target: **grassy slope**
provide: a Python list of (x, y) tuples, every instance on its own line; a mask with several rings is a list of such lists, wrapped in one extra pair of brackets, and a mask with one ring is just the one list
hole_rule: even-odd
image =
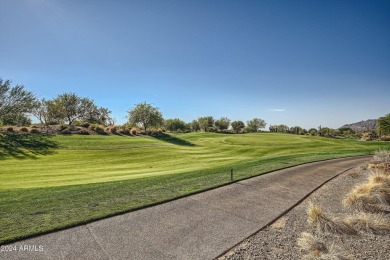
[(317, 160), (369, 153), (386, 144), (293, 135), (269, 133), (238, 135), (191, 133), (156, 139), (151, 137), (91, 136), (57, 136), (52, 139), (61, 146), (53, 153), (48, 155), (24, 156), (5, 156), (0, 159), (0, 243), (51, 230), (65, 227), (115, 214), (181, 196), (230, 182), (229, 168), (235, 168), (235, 178), (240, 179), (296, 164)]

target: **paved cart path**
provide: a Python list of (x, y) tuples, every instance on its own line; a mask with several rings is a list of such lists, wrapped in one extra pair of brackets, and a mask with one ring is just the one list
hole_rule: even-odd
[[(159, 205), (113, 217), (57, 232), (25, 240), (11, 244), (17, 248), (17, 252), (0, 252), (0, 259), (136, 259), (213, 259), (230, 248), (270, 223), (325, 182), (344, 171), (368, 161), (371, 157), (366, 156), (360, 157), (348, 158), (312, 163), (276, 171), (219, 188)], [(20, 247), (31, 246), (23, 252)]]

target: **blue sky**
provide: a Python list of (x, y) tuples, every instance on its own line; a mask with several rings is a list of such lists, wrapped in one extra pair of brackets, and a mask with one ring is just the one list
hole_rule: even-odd
[(94, 99), (98, 105), (110, 108), (119, 123), (125, 123), (127, 111), (137, 103), (145, 101), (159, 107), (165, 118), (180, 118), (186, 121), (209, 115), (216, 117), (226, 116), (233, 120), (248, 120), (255, 117), (263, 118), (267, 123), (267, 128), (271, 124), (299, 125), (306, 128), (322, 126), (339, 127), (344, 124), (379, 117), (390, 112), (390, 1), (232, 1), (224, 0), (204, 1), (166, 0), (162, 1), (44, 0), (0, 0), (0, 7), (0, 76), (4, 79), (11, 79), (14, 83), (22, 84), (40, 97), (51, 98), (61, 93), (72, 92)]

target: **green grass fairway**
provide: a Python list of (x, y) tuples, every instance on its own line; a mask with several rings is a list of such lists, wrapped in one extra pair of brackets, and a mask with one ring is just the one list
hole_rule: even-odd
[(390, 147), (389, 143), (375, 142), (367, 142), (273, 133), (262, 133), (238, 135), (204, 133), (165, 135), (161, 137), (95, 136), (75, 136), (31, 137), (27, 139), (0, 139), (0, 244), (25, 237), (67, 227), (131, 210), (228, 183), (230, 179), (230, 169), (234, 168), (236, 180), (245, 178), (273, 170), (308, 162), (348, 156), (368, 154), (382, 147)]

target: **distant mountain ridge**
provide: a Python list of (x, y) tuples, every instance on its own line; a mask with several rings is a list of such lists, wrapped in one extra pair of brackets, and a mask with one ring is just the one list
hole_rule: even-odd
[(370, 120), (361, 121), (356, 123), (348, 124), (344, 125), (341, 127), (339, 128), (349, 128), (355, 131), (366, 131), (375, 130), (377, 122), (377, 119), (368, 119)]

